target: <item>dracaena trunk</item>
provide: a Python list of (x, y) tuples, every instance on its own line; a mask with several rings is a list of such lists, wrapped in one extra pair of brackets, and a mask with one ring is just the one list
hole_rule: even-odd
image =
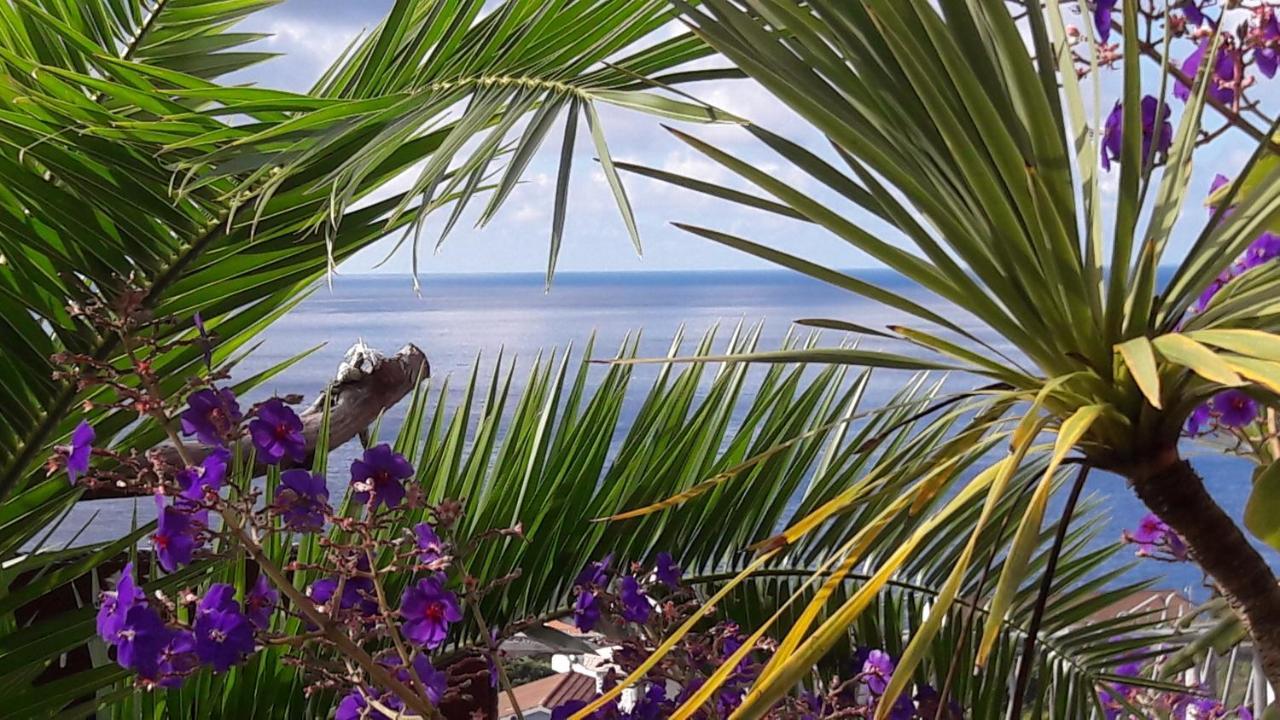
[(1184, 538), (1193, 558), (1213, 580), (1248, 626), (1253, 644), (1269, 683), (1280, 693), (1280, 586), (1272, 569), (1246, 538), (1241, 530), (1208, 493), (1200, 476), (1175, 450), (1167, 449), (1140, 463), (1128, 467), (1125, 471), (1135, 492), (1148, 508)]

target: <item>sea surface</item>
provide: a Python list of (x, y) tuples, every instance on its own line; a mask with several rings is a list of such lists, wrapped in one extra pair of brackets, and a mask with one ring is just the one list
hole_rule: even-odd
[[(776, 349), (800, 318), (835, 318), (878, 329), (897, 323), (920, 326), (911, 316), (789, 272), (754, 272), (562, 273), (548, 292), (541, 274), (422, 276), (421, 296), (415, 295), (411, 277), (398, 275), (337, 276), (265, 332), (260, 346), (235, 371), (241, 379), (315, 346), (322, 346), (249, 397), (254, 401), (272, 394), (299, 393), (310, 401), (332, 376), (348, 347), (358, 340), (389, 354), (410, 342), (423, 349), (431, 362), (433, 383), (451, 375), (451, 402), (455, 402), (478, 357), (486, 372), (499, 356), (516, 363), (512, 396), (521, 392), (526, 370), (539, 354), (571, 346), (580, 350), (594, 335), (598, 356), (610, 356), (627, 337), (640, 333), (640, 356), (665, 356), (676, 333), (684, 329), (686, 350), (705, 332), (718, 325), (721, 348), (738, 324), (764, 323), (760, 349)], [(76, 536), (76, 543), (107, 539), (129, 530), (134, 514), (148, 520), (154, 512), (150, 501), (119, 500), (82, 503), (48, 541), (53, 548)], [(1233, 517), (1239, 518), (1249, 490), (1249, 465), (1242, 460), (1192, 450), (1194, 464), (1207, 477), (1212, 493)], [(1087, 489), (1112, 516), (1098, 543), (1117, 542), (1124, 527), (1132, 528), (1146, 512), (1117, 477), (1095, 473)], [(907, 280), (887, 271), (858, 271), (858, 276), (923, 304), (981, 337), (1002, 353), (1017, 355), (981, 324)], [(1153, 575), (1161, 588), (1197, 588), (1202, 580), (1191, 566), (1146, 561), (1124, 575), (1128, 579)], [(864, 403), (884, 402), (910, 374), (877, 370)], [(626, 419), (642, 399), (656, 366), (640, 366), (631, 384)], [(329, 467), (344, 469), (360, 450), (356, 441), (338, 449)], [(403, 416), (402, 406), (387, 414), (382, 433), (389, 437)], [(947, 389), (971, 387), (974, 379), (958, 376), (948, 378)], [(344, 480), (331, 473), (330, 483), (340, 495)], [(833, 345), (843, 338), (828, 330), (823, 337)], [(1114, 561), (1117, 566), (1133, 558), (1127, 549)], [(865, 349), (878, 347), (877, 342), (862, 342)], [(1055, 518), (1060, 506), (1049, 509)]]

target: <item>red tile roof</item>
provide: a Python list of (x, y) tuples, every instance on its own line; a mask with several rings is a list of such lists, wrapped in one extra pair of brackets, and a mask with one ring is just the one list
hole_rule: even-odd
[[(552, 709), (571, 700), (591, 700), (596, 694), (596, 679), (580, 673), (570, 672), (550, 676), (515, 687), (513, 691), (523, 712), (538, 707)], [(510, 696), (505, 692), (499, 692), (498, 717), (503, 718), (514, 714)]]

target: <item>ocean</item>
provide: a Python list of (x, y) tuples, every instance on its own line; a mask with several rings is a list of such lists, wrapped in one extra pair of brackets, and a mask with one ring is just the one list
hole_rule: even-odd
[[(578, 350), (594, 335), (598, 356), (611, 354), (629, 334), (641, 333), (640, 356), (665, 356), (675, 333), (683, 327), (688, 348), (708, 329), (719, 324), (723, 343), (738, 323), (764, 323), (760, 349), (777, 349), (797, 318), (839, 318), (878, 329), (896, 323), (920, 326), (910, 316), (810, 279), (781, 271), (561, 273), (547, 293), (542, 274), (421, 276), (421, 296), (415, 295), (409, 275), (340, 275), (316, 288), (313, 294), (264, 333), (261, 345), (234, 372), (241, 378), (285, 360), (312, 346), (323, 346), (249, 397), (252, 402), (273, 394), (299, 393), (310, 399), (330, 379), (348, 347), (357, 340), (390, 354), (409, 342), (423, 349), (431, 362), (433, 382), (453, 375), (452, 392), (459, 393), (478, 356), (489, 370), (499, 354), (526, 371), (537, 355), (572, 344)], [(82, 503), (49, 540), (53, 548), (77, 535), (76, 543), (108, 539), (128, 530), (135, 512), (135, 499)], [(1188, 448), (1195, 464), (1208, 480), (1211, 492), (1233, 517), (1240, 518), (1249, 489), (1249, 465), (1242, 460)], [(1111, 514), (1109, 525), (1097, 542), (1116, 542), (1124, 528), (1132, 528), (1146, 512), (1117, 476), (1094, 474), (1087, 488)], [(979, 322), (890, 271), (858, 271), (858, 276), (926, 305), (1009, 354), (1015, 353)], [(1197, 588), (1202, 580), (1192, 565), (1145, 562), (1124, 577), (1155, 577), (1159, 588)], [(881, 403), (902, 384), (908, 373), (876, 371), (865, 403)], [(641, 400), (655, 366), (640, 366), (631, 385), (627, 416)], [(335, 451), (330, 467), (345, 468), (360, 449), (355, 441)], [(393, 432), (404, 412), (402, 406), (387, 414), (383, 433)], [(155, 511), (149, 500), (137, 506), (138, 517), (149, 519)], [(951, 377), (949, 387), (961, 390), (971, 378)], [(513, 394), (519, 394), (525, 375), (515, 372)], [(342, 479), (331, 477), (334, 492), (342, 492)], [(839, 342), (839, 333), (826, 332), (828, 342)], [(1115, 562), (1121, 564), (1132, 556), (1126, 549)]]

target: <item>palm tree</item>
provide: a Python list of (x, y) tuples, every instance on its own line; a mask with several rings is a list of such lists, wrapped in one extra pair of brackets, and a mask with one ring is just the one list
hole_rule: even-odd
[[(596, 108), (598, 101), (699, 123), (723, 117), (707, 107), (654, 94), (652, 88), (726, 74), (721, 70), (671, 70), (712, 52), (689, 33), (641, 43), (673, 16), (660, 0), (505, 0), (486, 12), (484, 0), (396, 0), (383, 23), (345, 52), (307, 94), (217, 83), (221, 75), (271, 58), (243, 46), (261, 36), (231, 30), (238, 20), (279, 0), (0, 0), (0, 354), (0, 555), (5, 560), (0, 635), (7, 697), (23, 696), (55, 714), (72, 698), (114, 681), (120, 674), (108, 666), (34, 691), (29, 685), (60, 653), (83, 644), (93, 631), (91, 617), (62, 618), (53, 640), (20, 629), (11, 613), (131, 546), (147, 527), (109, 545), (38, 557), (20, 552), (81, 496), (61, 478), (47, 478), (41, 466), (81, 417), (127, 448), (146, 448), (158, 438), (154, 427), (133, 428), (111, 393), (58, 378), (57, 356), (75, 355), (99, 363), (124, 362), (118, 337), (100, 336), (75, 310), (135, 302), (139, 312), (182, 321), (152, 327), (158, 344), (194, 336), (188, 321), (197, 311), (221, 342), (215, 360), (221, 365), (242, 355), (259, 332), (295, 305), (336, 264), (391, 232), (406, 232), (415, 246), (426, 214), (445, 208), (452, 228), (470, 199), (487, 194), (482, 221), (496, 213), (559, 118), (566, 118), (550, 246), (551, 273), (565, 223), (567, 185), (579, 117), (584, 117), (615, 200), (637, 244), (628, 200), (614, 170)], [(196, 347), (185, 344), (156, 360), (166, 393), (176, 394), (202, 358)], [(420, 164), (408, 190), (376, 202), (370, 194)]]
[[(682, 224), (690, 232), (882, 302), (919, 320), (922, 326), (890, 328), (912, 353), (827, 349), (740, 357), (761, 362), (813, 361), (910, 367), (925, 357), (986, 379), (960, 432), (973, 440), (1000, 439), (1012, 445), (1006, 457), (975, 478), (939, 472), (967, 445), (943, 445), (919, 468), (885, 468), (918, 495), (937, 493), (939, 484), (967, 483), (958, 495), (1002, 491), (1026, 458), (1048, 450), (1050, 465), (1011, 542), (989, 610), (993, 620), (1004, 616), (1029, 570), (1029, 545), (1040, 532), (1056, 466), (1064, 461), (1120, 474), (1146, 505), (1186, 539), (1194, 557), (1244, 619), (1271, 685), (1280, 687), (1280, 588), (1272, 569), (1205, 489), (1202, 479), (1178, 451), (1187, 414), (1226, 387), (1272, 404), (1280, 387), (1280, 335), (1273, 303), (1279, 280), (1274, 272), (1253, 270), (1232, 282), (1203, 312), (1190, 312), (1201, 294), (1275, 218), (1280, 206), (1280, 170), (1266, 130), (1244, 174), (1227, 190), (1184, 259), (1165, 257), (1175, 224), (1182, 214), (1209, 81), (1205, 70), (1196, 78), (1161, 171), (1144, 155), (1143, 122), (1136, 111), (1144, 94), (1135, 0), (1118, 4), (1122, 63), (1123, 137), (1114, 217), (1102, 200), (1097, 118), (1090, 122), (1060, 0), (1010, 4), (999, 0), (706, 0), (696, 5), (673, 0), (696, 33), (797, 113), (832, 144), (838, 165), (757, 125), (747, 129), (808, 180), (857, 209), (847, 214), (740, 156), (678, 130), (675, 136), (769, 195), (769, 199), (648, 168), (631, 169), (725, 199), (817, 225), (981, 321), (1017, 352), (1009, 358), (953, 321), (889, 290), (757, 242), (711, 228)], [(736, 716), (757, 717), (800, 679), (864, 610), (883, 580), (924, 545), (924, 536), (909, 536), (857, 595), (828, 609), (822, 597), (782, 641), (790, 657), (770, 664)], [(760, 548), (774, 553), (864, 501), (856, 495), (817, 511)], [(898, 674), (910, 677), (955, 596), (947, 595), (907, 649)], [(950, 581), (958, 587), (975, 555), (960, 556)], [(995, 638), (991, 624), (977, 653), (986, 663)], [(1165, 260), (1178, 263), (1163, 285), (1156, 273)], [(1155, 101), (1165, 107), (1168, 76), (1162, 74)], [(857, 324), (832, 319), (825, 326), (862, 330)], [(991, 518), (978, 517), (971, 546)], [(1057, 435), (1051, 445), (1038, 445), (1044, 431)], [(843, 568), (863, 559), (849, 550)], [(879, 519), (897, 523), (903, 509)]]
[[(584, 115), (628, 226), (634, 227), (626, 197), (613, 169), (594, 103), (606, 102), (700, 122), (719, 118), (713, 109), (653, 95), (648, 78), (711, 52), (688, 33), (634, 51), (631, 46), (671, 20), (668, 8), (655, 0), (556, 3), (509, 0), (483, 16), (480, 0), (443, 4), (417, 0), (399, 0), (381, 25), (337, 60), (308, 94), (215, 84), (216, 76), (271, 57), (233, 49), (260, 36), (226, 31), (236, 20), (275, 1), (15, 1), (0, 3), (1, 155), (6, 183), (0, 273), (6, 329), (0, 444), (0, 496), (26, 486), (52, 440), (66, 436), (69, 409), (86, 396), (51, 377), (56, 352), (84, 353), (108, 362), (119, 353), (113, 338), (97, 338), (67, 310), (67, 304), (116, 303), (127, 286), (155, 315), (187, 317), (199, 310), (224, 339), (244, 340), (293, 304), (326, 270), (377, 239), (401, 229), (418, 230), (427, 213), (452, 204), (451, 221), (473, 196), (491, 190), (482, 220), (490, 218), (512, 190), (558, 116), (568, 116), (552, 239), (552, 268), (563, 228), (568, 171), (578, 116)], [(408, 191), (362, 207), (356, 203), (421, 162)], [(680, 73), (672, 82), (724, 75), (712, 70)], [(190, 353), (166, 363), (176, 382)], [(90, 414), (110, 432), (120, 428), (104, 413)], [(502, 175), (490, 177), (507, 156)]]

